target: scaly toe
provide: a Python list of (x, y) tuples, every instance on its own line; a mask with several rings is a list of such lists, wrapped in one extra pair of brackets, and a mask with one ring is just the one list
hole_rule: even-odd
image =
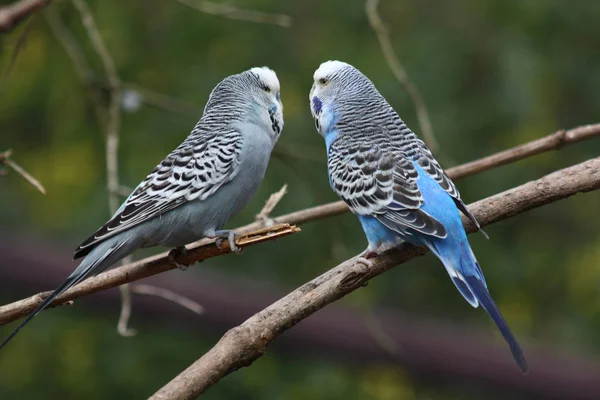
[(356, 260), (356, 262), (360, 263), (368, 267), (369, 268), (371, 268), (373, 264), (373, 262), (362, 256), (359, 256)]
[(188, 269), (190, 265), (188, 265), (182, 264), (176, 261), (176, 257), (181, 254), (186, 256), (187, 252), (187, 249), (183, 246), (184, 247), (176, 248), (172, 249), (168, 254), (168, 258), (170, 262), (182, 271), (186, 271)]

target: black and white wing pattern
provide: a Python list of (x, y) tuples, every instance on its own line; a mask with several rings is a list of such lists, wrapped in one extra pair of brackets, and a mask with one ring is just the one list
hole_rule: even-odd
[(429, 149), (422, 140), (417, 138), (418, 152), (418, 156), (416, 160), (423, 169), (426, 172), (437, 181), (440, 186), (450, 194), (459, 210), (472, 221), (481, 232), (487, 239), (487, 234), (482, 230), (479, 223), (473, 214), (468, 209), (466, 205), (461, 199), (460, 194), (452, 181), (446, 174)]
[(414, 134), (396, 114), (393, 137), (395, 138), (396, 142), (400, 144), (400, 150), (420, 165), (423, 170), (433, 178), (453, 199), (456, 205), (462, 213), (468, 217), (487, 238), (487, 235), (480, 227), (479, 223), (463, 202), (457, 189), (453, 182), (447, 175), (424, 142)]
[(242, 144), (242, 135), (237, 131), (213, 133), (199, 132), (194, 133), (164, 159), (145, 179), (129, 197), (119, 211), (103, 226), (75, 250), (75, 259), (87, 255), (96, 244), (116, 234), (159, 216), (187, 202), (194, 200), (204, 200), (215, 193), (220, 187), (234, 178), (239, 171), (240, 155)]
[(443, 238), (447, 235), (444, 227), (434, 218), (420, 209), (423, 199), (417, 185), (418, 173), (409, 159), (399, 154), (384, 150), (381, 146), (366, 142), (358, 143), (347, 140), (336, 140), (329, 149), (328, 166), (330, 182), (333, 189), (355, 214), (372, 216), (389, 228), (404, 235), (412, 230), (429, 235)]

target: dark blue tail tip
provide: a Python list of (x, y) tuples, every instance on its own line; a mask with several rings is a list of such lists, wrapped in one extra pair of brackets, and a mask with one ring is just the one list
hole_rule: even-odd
[(513, 352), (513, 355), (514, 359), (518, 366), (524, 376), (528, 375), (530, 371), (529, 368), (528, 364), (522, 352), (520, 351), (518, 352)]
[(520, 369), (523, 376), (525, 376), (529, 375), (530, 371), (529, 367), (525, 359), (523, 359), (518, 362), (518, 364)]

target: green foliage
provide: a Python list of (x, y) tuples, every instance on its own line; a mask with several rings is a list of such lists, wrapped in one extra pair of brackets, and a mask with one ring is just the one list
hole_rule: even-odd
[[(461, 0), (452, 2), (382, 0), (381, 15), (389, 25), (396, 52), (427, 103), (443, 159), (466, 162), (562, 129), (597, 121), (600, 101), (600, 2), (522, 1)], [(236, 6), (290, 14), (295, 21), (290, 29), (221, 18), (196, 12), (175, 1), (139, 1), (95, 0), (89, 4), (122, 79), (197, 105), (198, 118), (210, 91), (223, 77), (260, 64), (276, 69), (282, 85), (285, 127), (265, 180), (253, 202), (229, 226), (249, 222), (271, 194), (288, 182), (288, 194), (276, 209), (277, 215), (337, 199), (327, 185), (324, 147), (310, 116), (307, 98), (315, 68), (328, 58), (348, 61), (366, 73), (413, 129), (419, 131), (413, 105), (387, 66), (365, 16), (363, 2), (342, 0), (318, 1), (237, 0)], [(42, 196), (14, 173), (0, 178), (0, 222), (2, 231), (19, 230), (62, 239), (71, 248), (108, 219), (103, 137), (87, 92), (66, 52), (53, 35), (42, 14), (37, 16), (11, 74), (0, 91), (0, 150), (12, 148), (17, 161), (44, 184), (49, 194)], [(471, 240), (492, 292), (518, 338), (528, 337), (587, 354), (600, 355), (600, 254), (599, 193), (590, 193), (559, 202), (489, 227), (490, 242), (476, 235)], [(101, 317), (78, 307), (40, 316), (0, 354), (0, 398), (23, 399), (46, 398), (126, 399), (146, 397), (217, 342), (221, 332), (192, 332), (152, 325), (142, 326), (136, 339), (121, 339), (114, 331), (115, 315)], [(208, 399), (453, 399), (502, 397), (483, 388), (446, 386), (424, 382), (399, 368), (337, 363), (325, 356), (293, 356), (274, 348), (252, 366), (229, 376), (207, 394)], [(355, 217), (346, 215), (305, 225), (301, 234), (247, 251), (243, 257), (222, 257), (210, 263), (217, 272), (296, 287), (363, 249), (367, 245)], [(391, 272), (342, 301), (366, 311), (379, 306), (462, 321), (496, 332), (483, 310), (473, 311), (456, 292), (439, 262), (429, 255)], [(119, 157), (121, 183), (133, 188), (189, 131), (196, 119), (145, 106), (123, 116)], [(463, 199), (470, 202), (600, 154), (598, 139), (458, 181)], [(90, 45), (78, 14), (67, 1), (52, 4), (75, 36), (96, 74), (96, 83), (105, 85), (100, 62)], [(8, 64), (23, 25), (0, 42), (0, 65), (2, 72)], [(25, 296), (0, 283), (3, 302)]]

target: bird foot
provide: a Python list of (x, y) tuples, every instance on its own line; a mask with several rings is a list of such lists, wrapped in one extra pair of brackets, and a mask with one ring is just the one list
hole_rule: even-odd
[(374, 258), (378, 256), (378, 252), (367, 249), (362, 253), (360, 254), (356, 261), (368, 267), (372, 267), (373, 263), (370, 259), (370, 258)]
[(223, 241), (227, 240), (230, 250), (235, 253), (239, 255), (243, 253), (243, 249), (239, 247), (235, 244), (235, 235), (234, 231), (230, 230), (226, 230), (224, 231), (215, 231), (215, 237), (217, 235), (216, 244), (219, 249), (223, 249)]
[(275, 220), (267, 216), (262, 215), (257, 218), (257, 219), (262, 225), (263, 227), (267, 227), (267, 228), (272, 226), (275, 225)]
[(189, 267), (191, 265), (182, 264), (176, 261), (176, 258), (181, 255), (185, 256), (186, 254), (187, 256), (187, 249), (184, 245), (180, 247), (174, 248), (173, 249), (169, 251), (168, 256), (169, 261), (182, 271), (186, 271)]

